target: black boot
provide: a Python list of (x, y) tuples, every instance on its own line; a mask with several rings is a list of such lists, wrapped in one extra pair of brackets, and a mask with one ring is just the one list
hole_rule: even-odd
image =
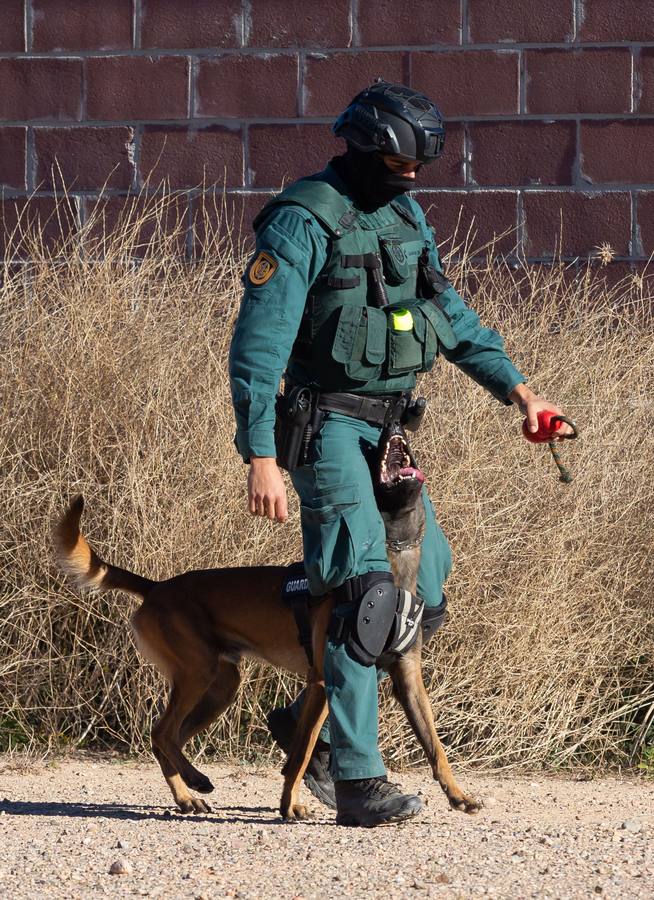
[[(329, 773), (329, 761), (330, 751), (329, 744), (319, 739), (316, 744), (304, 775), (304, 783), (312, 794), (322, 803), (332, 809), (336, 809), (336, 801), (333, 781)], [(271, 711), (267, 718), (267, 725), (274, 740), (285, 753), (289, 752), (294, 735), (297, 722), (295, 718), (288, 708), (278, 708)]]
[(335, 782), (336, 805), (338, 811), (336, 821), (337, 825), (372, 827), (384, 824), (403, 821), (416, 815), (422, 808), (422, 803), (418, 796), (402, 793), (399, 786), (388, 782), (385, 776), (358, 780), (344, 780)]

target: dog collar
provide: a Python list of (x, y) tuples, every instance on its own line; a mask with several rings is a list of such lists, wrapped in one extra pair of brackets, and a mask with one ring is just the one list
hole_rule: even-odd
[(424, 529), (415, 540), (386, 540), (386, 547), (395, 552), (401, 552), (406, 550), (418, 548), (422, 545), (424, 538)]

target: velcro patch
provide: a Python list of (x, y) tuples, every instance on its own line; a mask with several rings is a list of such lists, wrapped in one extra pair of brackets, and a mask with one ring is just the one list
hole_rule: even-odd
[(272, 278), (278, 268), (279, 263), (273, 256), (261, 250), (250, 266), (248, 276), (251, 284), (259, 286), (264, 284)]
[(282, 586), (282, 598), (288, 602), (304, 597), (308, 600), (310, 597), (307, 577), (303, 561), (287, 566), (287, 574), (284, 579)]

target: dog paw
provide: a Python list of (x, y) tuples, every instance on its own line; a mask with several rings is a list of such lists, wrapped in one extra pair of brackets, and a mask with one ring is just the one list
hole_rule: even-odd
[(295, 804), (290, 807), (282, 807), (281, 812), (282, 818), (286, 821), (299, 821), (309, 818), (309, 811), (306, 806), (299, 804)]
[(464, 794), (459, 797), (448, 797), (450, 804), (453, 809), (469, 814), (476, 814), (482, 808), (483, 804), (475, 799)]
[(199, 814), (212, 812), (210, 806), (203, 800), (199, 798), (190, 798), (190, 799), (182, 801), (178, 804), (179, 809), (182, 814), (186, 814), (199, 813)]
[(186, 782), (189, 788), (203, 794), (207, 794), (214, 791), (214, 787), (211, 780), (197, 771), (190, 780)]

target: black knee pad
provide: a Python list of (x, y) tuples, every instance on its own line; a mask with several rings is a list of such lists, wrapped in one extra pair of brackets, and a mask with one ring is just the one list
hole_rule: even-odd
[(373, 666), (383, 653), (395, 653), (400, 655), (408, 650), (416, 641), (421, 624), (424, 607), (423, 601), (408, 592), (395, 586), (391, 574), (386, 572), (375, 572), (352, 578), (335, 591), (337, 603), (329, 628), (329, 638), (335, 642), (344, 642), (351, 656), (365, 666)]

